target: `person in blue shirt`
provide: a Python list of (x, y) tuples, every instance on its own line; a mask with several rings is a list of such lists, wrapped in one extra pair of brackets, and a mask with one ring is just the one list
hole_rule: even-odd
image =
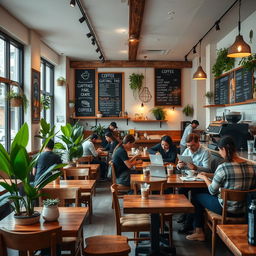
[(164, 162), (168, 162), (175, 163), (177, 156), (177, 149), (172, 140), (170, 136), (163, 136), (161, 139), (160, 143), (148, 149), (149, 154), (161, 154), (164, 161)]

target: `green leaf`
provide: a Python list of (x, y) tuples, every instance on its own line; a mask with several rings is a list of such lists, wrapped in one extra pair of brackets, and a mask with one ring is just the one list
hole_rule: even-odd
[(62, 143), (58, 142), (56, 144), (55, 142), (54, 148), (57, 149), (66, 150), (66, 148)]
[(45, 179), (38, 185), (37, 190), (41, 190), (43, 188), (48, 184), (53, 181), (57, 179), (62, 173), (61, 171), (57, 171), (52, 175), (50, 176)]
[(14, 186), (13, 188), (13, 186), (9, 184), (4, 182), (0, 182), (0, 186), (1, 186), (10, 193), (12, 194), (16, 191), (15, 188)]
[(21, 147), (20, 146), (19, 152), (18, 150), (17, 154), (13, 160), (12, 165), (13, 163), (13, 172), (16, 177), (22, 180), (24, 180), (28, 175), (27, 171), (28, 169), (29, 164), (29, 160), (27, 152), (25, 148)]
[(7, 152), (2, 145), (1, 143), (0, 146), (0, 170), (1, 170), (7, 174), (9, 176), (10, 176), (14, 173), (13, 172), (10, 162), (10, 158)]
[(24, 123), (16, 135), (12, 143), (11, 148), (11, 152), (13, 151), (16, 145), (19, 145), (24, 147), (25, 149), (28, 143), (29, 137), (29, 131), (27, 123)]

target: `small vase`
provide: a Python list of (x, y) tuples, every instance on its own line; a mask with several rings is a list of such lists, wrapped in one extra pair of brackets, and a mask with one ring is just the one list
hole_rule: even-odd
[(57, 205), (53, 205), (51, 206), (44, 206), (42, 212), (42, 217), (43, 217), (45, 221), (56, 221), (58, 219), (59, 215), (59, 210)]

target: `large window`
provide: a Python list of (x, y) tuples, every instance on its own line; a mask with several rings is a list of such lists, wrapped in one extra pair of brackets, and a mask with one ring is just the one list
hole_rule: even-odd
[(52, 127), (54, 124), (54, 66), (50, 63), (44, 59), (41, 59), (41, 107), (42, 105), (41, 113), (41, 117), (43, 118), (49, 123), (50, 123)]
[(23, 113), (23, 106), (19, 107), (12, 107), (10, 103), (10, 99), (6, 96), (10, 95), (10, 92), (23, 92), (23, 45), (22, 45), (4, 33), (0, 31), (0, 143), (8, 150), (9, 150), (11, 142), (18, 131), (22, 123), (24, 118)]

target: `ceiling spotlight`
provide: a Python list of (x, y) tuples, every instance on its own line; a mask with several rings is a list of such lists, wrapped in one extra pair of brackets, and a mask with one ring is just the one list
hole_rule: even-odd
[(79, 20), (80, 23), (83, 23), (85, 21), (85, 17), (83, 15)]
[(92, 45), (95, 45), (95, 39), (93, 37), (91, 41)]
[(220, 30), (220, 26), (219, 25), (220, 21), (219, 20), (215, 23), (215, 27), (216, 31), (219, 31)]
[(86, 35), (89, 39), (92, 35), (90, 32), (86, 34)]
[(193, 49), (193, 54), (196, 54), (196, 46), (194, 46)]
[(99, 57), (99, 59), (103, 59), (103, 55), (101, 54)]
[(71, 0), (70, 2), (70, 6), (73, 7), (75, 7), (76, 3), (76, 0)]
[(129, 38), (129, 42), (134, 43), (139, 41), (138, 38), (135, 37), (135, 35), (131, 35)]
[(99, 52), (101, 50), (98, 48), (97, 47), (96, 52)]
[(184, 57), (186, 62), (187, 60), (188, 62), (187, 55)]

